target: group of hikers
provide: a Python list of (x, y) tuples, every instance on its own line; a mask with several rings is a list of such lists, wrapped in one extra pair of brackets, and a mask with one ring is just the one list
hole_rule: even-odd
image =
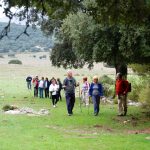
[(32, 79), (31, 75), (30, 77), (29, 75), (26, 79), (27, 84), (27, 88), (30, 90), (32, 85), (34, 89), (34, 97), (45, 98), (43, 97), (52, 99), (53, 107), (56, 107), (56, 103), (60, 100), (62, 100), (61, 93), (62, 88), (62, 84), (59, 78), (55, 79), (54, 76), (52, 79), (48, 80), (47, 76), (44, 80), (44, 78), (43, 76), (40, 80), (37, 75), (36, 77)]
[[(34, 89), (34, 97), (38, 97), (38, 93), (40, 98), (44, 98), (43, 94), (45, 91), (45, 98), (51, 98), (52, 100), (53, 107), (56, 107), (57, 102), (62, 99), (61, 96), (61, 90), (64, 89), (65, 93), (68, 116), (72, 116), (73, 114), (73, 110), (75, 102), (75, 91), (76, 87), (80, 86), (79, 82), (76, 82), (76, 80), (73, 76), (72, 70), (68, 70), (67, 72), (67, 76), (61, 84), (60, 78), (56, 79), (54, 77), (50, 80), (47, 78), (42, 77), (40, 81), (37, 75), (33, 80), (32, 77), (29, 76), (26, 78), (28, 89), (31, 89), (31, 84), (33, 85)], [(100, 98), (104, 96), (103, 93), (103, 87), (101, 83), (99, 81), (98, 76), (94, 76), (93, 79), (92, 83), (89, 83), (87, 77), (83, 77), (83, 81), (82, 85), (81, 92), (79, 91), (81, 95), (82, 101), (85, 105), (85, 106), (89, 106), (89, 98), (91, 98), (94, 106), (94, 114), (96, 117), (99, 113), (100, 109)], [(126, 116), (127, 112), (127, 101), (128, 85), (128, 81), (123, 79), (121, 73), (116, 74), (116, 80), (115, 91), (118, 101), (118, 116)]]

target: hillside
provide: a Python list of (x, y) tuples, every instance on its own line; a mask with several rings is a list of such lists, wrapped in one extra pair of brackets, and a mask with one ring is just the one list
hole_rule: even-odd
[[(37, 29), (35, 30), (30, 27), (28, 28), (27, 33), (30, 35), (28, 36), (24, 34), (19, 38), (20, 39), (15, 40), (17, 36), (21, 34), (24, 31), (25, 27), (26, 26), (14, 24), (11, 24), (11, 29), (8, 35), (8, 37), (4, 37), (1, 41), (0, 39), (0, 53), (17, 52), (31, 51), (35, 52), (42, 51), (49, 51), (50, 47), (51, 49), (53, 45), (53, 38), (48, 37), (44, 36), (41, 30), (39, 29)], [(0, 22), (0, 33), (6, 25), (6, 23), (4, 23)]]

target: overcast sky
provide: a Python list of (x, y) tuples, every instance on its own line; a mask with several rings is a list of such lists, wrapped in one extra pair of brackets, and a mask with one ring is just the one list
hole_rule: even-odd
[(3, 10), (0, 6), (0, 22), (8, 22), (8, 18), (4, 16), (6, 15), (3, 13)]
[[(4, 16), (6, 15), (3, 13), (3, 9), (4, 8), (0, 7), (0, 22), (8, 22), (8, 18)], [(3, 5), (2, 0), (0, 0), (0, 4)]]
[[(3, 12), (4, 11), (2, 7), (0, 7), (0, 22), (8, 22), (9, 20), (5, 15)], [(26, 24), (23, 22), (19, 22), (17, 19), (13, 18), (12, 21), (13, 23), (20, 24)], [(17, 9), (13, 7), (12, 6), (11, 10), (13, 13), (17, 11)], [(0, 4), (2, 4), (2, 0), (0, 0)]]

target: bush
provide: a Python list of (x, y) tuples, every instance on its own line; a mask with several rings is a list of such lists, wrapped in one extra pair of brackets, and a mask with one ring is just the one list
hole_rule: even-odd
[(19, 60), (11, 60), (7, 63), (10, 64), (21, 64), (23, 63)]
[(141, 74), (149, 73), (150, 71), (150, 64), (132, 64), (128, 67), (131, 67), (134, 72)]
[(39, 59), (46, 59), (47, 56), (45, 55), (41, 55), (43, 56), (39, 56)]
[(15, 57), (15, 54), (8, 54), (8, 57)]
[(135, 85), (131, 83), (132, 85), (132, 90), (129, 94), (128, 92), (128, 99), (133, 100), (131, 101), (136, 101), (136, 103), (139, 99), (139, 90), (141, 89), (140, 85), (141, 86), (140, 84), (136, 85)]
[(116, 95), (113, 101), (114, 104), (118, 104), (118, 100)]
[(113, 96), (115, 91), (115, 85), (114, 84), (112, 85), (106, 83), (104, 84), (103, 82), (103, 88), (104, 96), (109, 97), (109, 96)]
[(114, 90), (115, 86), (115, 80), (114, 80), (106, 75), (105, 75), (100, 78), (100, 82), (102, 83), (104, 90), (104, 95), (107, 96), (113, 96), (114, 94), (114, 92), (115, 88)]
[(6, 105), (1, 109), (4, 111), (13, 110), (18, 108), (15, 106), (10, 105)]
[(139, 95), (141, 90), (145, 88), (145, 85), (150, 82), (149, 77), (150, 76), (139, 76), (133, 75), (135, 76), (129, 77), (129, 82), (131, 82), (132, 90), (128, 95), (128, 99), (135, 101), (139, 101)]
[(103, 84), (107, 84), (114, 85), (115, 84), (115, 80), (114, 80), (106, 75), (103, 75), (100, 79), (100, 80)]
[(4, 56), (2, 55), (0, 55), (0, 58), (4, 58)]
[(139, 94), (139, 101), (146, 107), (144, 108), (150, 109), (150, 85), (146, 85), (145, 88), (141, 89), (140, 93)]

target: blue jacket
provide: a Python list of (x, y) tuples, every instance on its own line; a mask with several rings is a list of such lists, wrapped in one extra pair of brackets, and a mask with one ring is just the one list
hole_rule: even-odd
[[(49, 88), (50, 84), (51, 83), (47, 80), (44, 80), (44, 88), (47, 89)], [(47, 83), (47, 88), (46, 85), (46, 81)]]
[[(99, 96), (103, 96), (103, 89), (102, 84), (98, 83), (97, 82), (98, 86)], [(89, 91), (89, 96), (92, 96), (94, 83), (91, 83)]]

